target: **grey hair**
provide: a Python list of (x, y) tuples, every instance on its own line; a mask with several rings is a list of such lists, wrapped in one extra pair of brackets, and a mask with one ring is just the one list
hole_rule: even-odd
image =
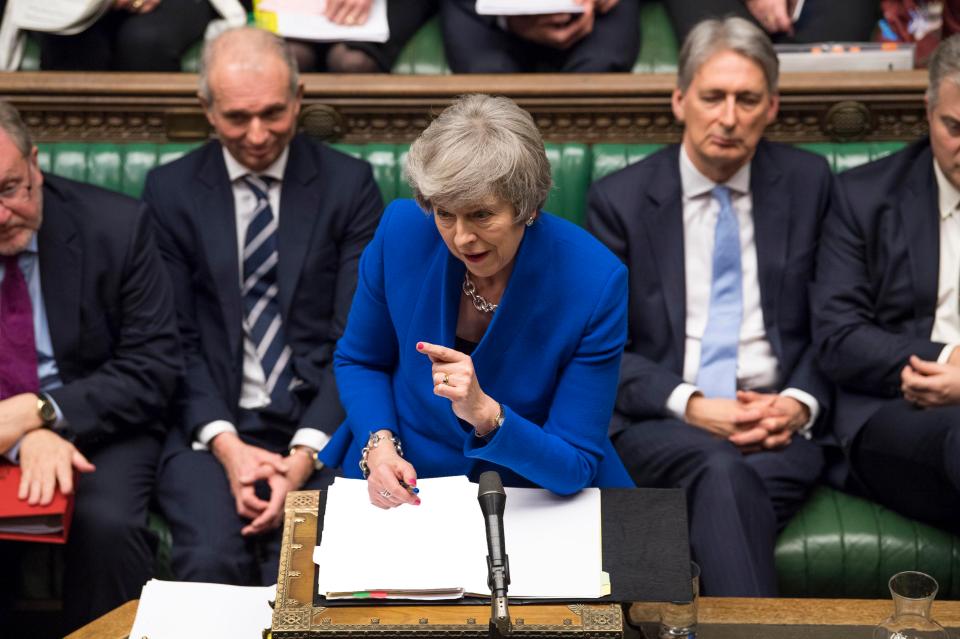
[(713, 55), (722, 51), (733, 51), (755, 62), (763, 70), (768, 90), (772, 95), (777, 92), (779, 69), (779, 61), (770, 39), (764, 31), (748, 20), (737, 17), (728, 17), (721, 19), (710, 19), (699, 22), (689, 33), (680, 51), (678, 66), (678, 86), (683, 93), (688, 89), (698, 69)]
[(940, 43), (931, 57), (929, 63), (929, 80), (926, 95), (929, 109), (934, 108), (938, 102), (940, 85), (946, 78), (960, 85), (960, 34), (955, 34)]
[(199, 94), (210, 105), (213, 101), (213, 95), (209, 83), (209, 72), (213, 68), (221, 49), (226, 47), (233, 48), (239, 52), (239, 57), (230, 56), (231, 60), (239, 60), (243, 63), (252, 67), (258, 65), (264, 55), (273, 54), (279, 57), (285, 64), (289, 73), (289, 90), (291, 97), (297, 94), (300, 82), (298, 67), (294, 54), (284, 40), (276, 35), (265, 30), (248, 26), (243, 26), (225, 30), (214, 38), (205, 42), (201, 57), (199, 71)]
[(9, 136), (16, 147), (23, 157), (28, 158), (34, 146), (31, 136), (17, 109), (5, 101), (0, 101), (0, 130), (2, 130)]
[(509, 98), (475, 94), (459, 97), (436, 118), (411, 145), (406, 162), (405, 175), (417, 201), (425, 211), (431, 211), (435, 205), (453, 208), (478, 205), (492, 195), (512, 204), (515, 211), (514, 222), (526, 222), (544, 205), (552, 184), (550, 168), (542, 138), (531, 116)]

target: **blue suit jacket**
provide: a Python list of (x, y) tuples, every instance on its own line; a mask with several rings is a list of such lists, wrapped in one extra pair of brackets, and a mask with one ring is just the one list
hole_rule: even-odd
[(945, 345), (930, 340), (936, 311), (939, 274), (939, 229), (938, 192), (929, 140), (925, 138), (898, 153), (841, 174), (838, 206), (826, 222), (818, 256), (818, 283), (814, 290), (814, 331), (822, 369), (838, 385), (835, 428), (844, 447), (849, 445), (860, 428), (886, 400), (900, 396), (900, 373), (913, 353), (923, 359), (935, 361)]
[[(343, 330), (356, 281), (356, 271), (362, 249), (373, 235), (383, 203), (369, 165), (299, 135), (292, 139), (281, 194), (278, 237), (278, 293), (287, 341), (293, 352), (294, 370), (305, 383), (297, 391), (300, 411), (290, 418), (301, 426), (332, 432), (343, 418), (331, 367), (335, 342)], [(240, 291), (234, 198), (219, 142), (211, 142), (174, 162), (155, 168), (147, 177), (143, 198), (158, 228), (158, 242), (172, 280), (186, 364), (181, 443), (191, 442), (195, 429), (214, 420), (227, 420), (240, 427), (238, 416), (242, 376), (243, 303)]]
[(473, 435), (472, 427), (455, 417), (449, 400), (434, 395), (430, 360), (415, 348), (419, 340), (453, 347), (465, 265), (449, 253), (433, 222), (413, 201), (401, 200), (389, 205), (375, 236), (362, 257), (358, 285), (345, 334), (339, 342), (335, 356), (336, 377), (347, 418), (321, 456), (332, 466), (342, 463), (345, 476), (359, 477), (360, 450), (371, 431), (388, 428), (400, 436), (406, 456), (421, 477), (467, 474), (473, 478), (486, 469), (499, 470), (506, 484), (541, 486), (564, 495), (588, 486), (633, 486), (606, 435), (616, 390), (617, 375), (626, 331), (626, 270), (602, 245), (577, 226), (544, 213), (525, 231), (511, 276), (495, 316), (472, 356), (478, 381), (485, 392), (504, 405), (504, 425), (485, 443)]
[[(682, 380), (686, 331), (686, 308), (682, 197), (678, 146), (673, 145), (595, 183), (589, 194), (587, 227), (628, 266), (630, 277), (629, 339), (623, 361), (615, 416), (611, 428), (613, 434), (640, 420), (669, 417), (665, 401)], [(828, 383), (816, 365), (811, 336), (808, 288), (814, 276), (816, 246), (822, 221), (830, 205), (833, 190), (830, 170), (823, 158), (789, 146), (760, 141), (751, 164), (751, 186), (761, 305), (766, 335), (780, 364), (782, 387), (794, 387), (813, 395), (821, 406), (821, 419), (830, 407), (831, 395)]]

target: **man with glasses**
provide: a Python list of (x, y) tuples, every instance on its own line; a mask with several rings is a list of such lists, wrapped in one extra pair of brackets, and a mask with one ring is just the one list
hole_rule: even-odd
[[(78, 494), (66, 551), (63, 596), (66, 623), (72, 629), (138, 595), (143, 583), (151, 577), (155, 540), (147, 527), (147, 511), (163, 434), (160, 417), (175, 388), (181, 365), (171, 293), (147, 220), (131, 198), (40, 172), (37, 150), (15, 108), (0, 102), (0, 454), (20, 466), (22, 478), (17, 497), (31, 504), (49, 504), (56, 491)], [(23, 544), (6, 544), (3, 554), (17, 554)], [(5, 584), (15, 581), (6, 570)]]

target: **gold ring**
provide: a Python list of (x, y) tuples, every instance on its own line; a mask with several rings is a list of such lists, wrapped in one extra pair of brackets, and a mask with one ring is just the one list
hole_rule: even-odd
[(136, 10), (140, 9), (143, 5), (145, 1), (146, 0), (133, 0), (130, 6), (131, 6), (132, 9)]
[(449, 385), (449, 376), (445, 372), (441, 381), (441, 384), (445, 385)]

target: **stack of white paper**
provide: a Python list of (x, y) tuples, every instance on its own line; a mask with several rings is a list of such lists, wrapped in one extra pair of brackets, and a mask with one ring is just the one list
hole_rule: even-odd
[(572, 0), (477, 0), (475, 11), (481, 15), (536, 15), (558, 13), (583, 13), (583, 7)]
[(255, 15), (259, 26), (285, 37), (315, 41), (341, 41), (386, 42), (389, 38), (389, 29), (387, 21), (386, 0), (373, 0), (367, 20), (363, 25), (344, 25), (331, 22), (324, 15), (326, 0), (256, 0), (255, 5)]
[(272, 612), (269, 602), (275, 598), (275, 586), (263, 587), (248, 587), (203, 583), (175, 582), (152, 580), (143, 587), (134, 624), (129, 637), (153, 639), (183, 639), (187, 637), (203, 637), (207, 639), (261, 639), (263, 630), (270, 628)]
[[(477, 497), (477, 486), (463, 477), (419, 479), (421, 505), (382, 510), (370, 504), (365, 481), (338, 478), (328, 490), (321, 543), (314, 551), (314, 560), (318, 567), (318, 591), (330, 598), (358, 597), (426, 599), (455, 598), (465, 594), (488, 595), (485, 528)], [(572, 497), (561, 497), (540, 489), (506, 488), (504, 531), (511, 576), (509, 595), (520, 598), (595, 598), (608, 594), (602, 569), (599, 489), (587, 489)]]

